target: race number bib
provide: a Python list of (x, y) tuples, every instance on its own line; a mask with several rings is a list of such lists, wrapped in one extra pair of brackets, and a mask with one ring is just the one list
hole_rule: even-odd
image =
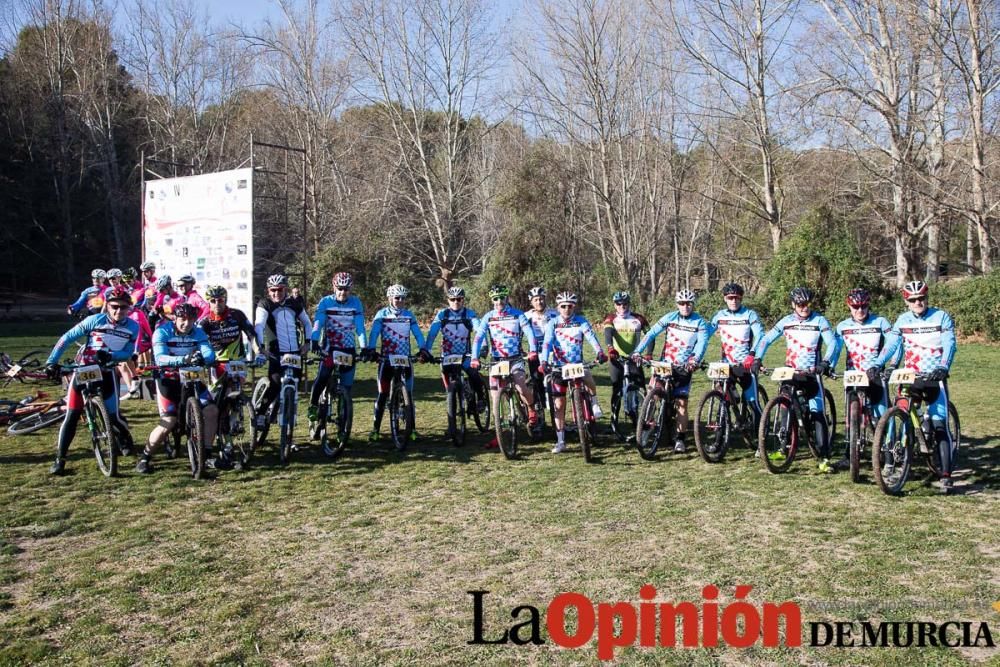
[(584, 377), (585, 373), (585, 368), (583, 364), (566, 364), (562, 366), (562, 377), (566, 380), (570, 380)]
[(790, 367), (778, 367), (773, 370), (771, 377), (773, 381), (780, 382), (788, 381), (792, 380), (795, 374), (795, 369)]
[(404, 368), (408, 368), (410, 365), (410, 361), (408, 355), (389, 355), (389, 362), (392, 367)]
[(510, 375), (510, 361), (499, 361), (490, 366), (490, 377), (506, 377)]
[(102, 379), (102, 372), (100, 366), (96, 365), (89, 365), (78, 368), (75, 375), (74, 382), (76, 384), (86, 384), (99, 381)]
[(280, 361), (281, 366), (290, 366), (299, 367), (301, 364), (301, 359), (300, 355), (294, 354), (282, 354)]
[(332, 354), (332, 360), (335, 365), (344, 366), (348, 366), (352, 365), (353, 361), (353, 355), (344, 352), (334, 351)]
[(451, 365), (458, 365), (462, 364), (463, 359), (463, 355), (457, 355), (453, 354), (442, 357), (441, 364), (446, 366)]
[(916, 375), (915, 371), (908, 369), (895, 369), (890, 376), (889, 384), (906, 385), (910, 385), (914, 383), (916, 379)]
[(182, 382), (208, 382), (207, 371), (203, 368), (186, 368), (179, 371), (179, 376)]
[(730, 378), (730, 364), (723, 362), (716, 362), (711, 364), (710, 362), (707, 374), (710, 379), (715, 379), (722, 380)]
[(869, 379), (866, 372), (854, 370), (852, 371), (846, 371), (843, 377), (843, 383), (845, 387), (865, 387), (869, 386)]
[(664, 377), (668, 377), (672, 376), (673, 369), (671, 364), (667, 362), (651, 361), (650, 366), (654, 375)]
[(247, 374), (247, 366), (245, 362), (241, 361), (230, 361), (225, 363), (225, 367), (227, 374), (236, 377), (245, 378)]

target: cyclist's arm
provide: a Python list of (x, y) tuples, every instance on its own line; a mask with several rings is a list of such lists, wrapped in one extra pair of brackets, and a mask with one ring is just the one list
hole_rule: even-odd
[(199, 346), (199, 350), (206, 366), (215, 362), (215, 352), (211, 344), (205, 331), (200, 326), (196, 326), (193, 332), (193, 336), (198, 344)]
[(646, 333), (634, 350), (634, 354), (641, 354), (654, 343), (657, 336), (665, 330), (668, 323), (669, 314), (663, 316)]
[[(834, 338), (834, 350), (831, 356), (830, 365), (831, 369), (836, 368), (841, 352), (845, 346), (845, 342), (843, 336), (842, 327), (843, 323), (840, 323), (835, 331)], [(845, 356), (845, 370), (847, 362)]]
[(604, 352), (590, 323), (585, 321), (583, 328), (583, 333), (585, 338), (589, 342), (595, 353), (595, 355), (602, 355)]
[(540, 356), (540, 362), (548, 363), (552, 352), (553, 343), (555, 336), (555, 321), (551, 319), (547, 325), (546, 325), (543, 338), (542, 349)]
[[(762, 321), (760, 319), (758, 314), (754, 311), (750, 319), (751, 339), (755, 345), (764, 337), (765, 333)], [(751, 346), (750, 352), (752, 355), (753, 349)]]
[(302, 327), (303, 337), (307, 343), (312, 327), (312, 323), (304, 308), (298, 312), (297, 318), (299, 323)]
[(828, 320), (823, 317), (820, 318), (821, 334), (821, 339), (827, 351), (823, 359), (832, 368), (835, 366), (836, 356), (839, 352), (834, 334)]
[(356, 337), (360, 348), (365, 348), (367, 343), (364, 321), (364, 314), (363, 310), (360, 306), (354, 316), (354, 322)]
[(951, 367), (956, 351), (956, 341), (953, 321), (950, 315), (942, 311), (941, 326), (942, 352), (941, 365), (948, 369)]
[(91, 288), (85, 288), (81, 293), (77, 300), (70, 305), (69, 307), (73, 313), (78, 312), (85, 304), (91, 292)]
[(369, 348), (374, 348), (381, 334), (382, 328), (382, 316), (377, 312), (374, 318), (368, 342)]
[(267, 310), (257, 305), (255, 312), (254, 328), (255, 336), (259, 345), (263, 346), (265, 339), (265, 331), (268, 315)]
[(66, 349), (74, 342), (87, 335), (94, 327), (96, 323), (96, 319), (100, 315), (94, 315), (84, 319), (61, 336), (52, 350), (47, 360), (46, 364), (58, 363)]
[(900, 359), (899, 358), (903, 350), (901, 333), (899, 327), (898, 319), (897, 322), (885, 336), (883, 348), (875, 362), (876, 365), (885, 367), (891, 360), (893, 365), (897, 365)]
[(475, 335), (473, 341), (471, 353), (472, 358), (478, 358), (483, 344), (485, 341), (486, 333), (488, 329), (488, 315), (480, 319), (476, 328)]
[(310, 337), (312, 341), (320, 343), (322, 334), (325, 330), (327, 302), (328, 297), (324, 296), (318, 303), (314, 315), (311, 335)]
[(161, 327), (154, 332), (153, 341), (153, 347), (154, 361), (157, 366), (174, 367), (183, 366), (185, 357), (169, 354), (169, 348), (168, 344), (169, 338), (167, 327)]
[(762, 361), (772, 343), (779, 338), (783, 333), (783, 326), (784, 320), (781, 320), (771, 329), (767, 333), (759, 342), (754, 352), (755, 359)]
[(692, 359), (697, 363), (701, 363), (705, 354), (707, 351), (708, 343), (714, 328), (702, 318), (699, 324), (696, 338), (696, 342), (692, 354)]
[(610, 351), (614, 344), (614, 336), (615, 330), (613, 322), (614, 316), (610, 315), (603, 320), (603, 333), (605, 344)]
[(247, 354), (245, 355), (248, 361), (252, 359), (249, 353), (258, 354), (262, 354), (262, 346), (258, 343), (254, 327), (242, 311), (238, 311), (240, 315), (238, 324), (243, 336), (247, 339)]
[(426, 337), (425, 349), (429, 352), (433, 346), (434, 341), (442, 325), (442, 321), (445, 309), (438, 311), (438, 312), (433, 320)]
[(525, 332), (528, 343), (528, 350), (533, 352), (538, 350), (538, 343), (535, 339), (533, 327), (526, 316), (522, 313), (519, 317), (519, 323), (524, 334)]
[(415, 317), (411, 313), (410, 318), (410, 331), (414, 338), (417, 344), (417, 348), (420, 349), (424, 347), (425, 341), (423, 334)]

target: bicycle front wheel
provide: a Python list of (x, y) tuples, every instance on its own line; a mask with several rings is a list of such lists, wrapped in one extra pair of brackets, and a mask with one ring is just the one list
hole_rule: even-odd
[(102, 397), (98, 395), (88, 398), (86, 406), (86, 415), (94, 454), (101, 472), (107, 477), (117, 476), (118, 462), (118, 446), (111, 423), (111, 419)]
[(872, 457), (873, 475), (881, 490), (888, 495), (900, 495), (907, 479), (912, 462), (915, 434), (909, 412), (895, 405), (883, 415), (877, 425), (872, 447)]
[(640, 456), (646, 460), (654, 460), (656, 452), (663, 434), (663, 427), (666, 421), (665, 411), (670, 410), (667, 404), (670, 399), (663, 390), (654, 389), (648, 392), (639, 409), (639, 416), (636, 429), (636, 443)]
[(188, 457), (190, 471), (193, 479), (200, 479), (204, 471), (204, 453), (205, 449), (204, 436), (204, 420), (201, 403), (197, 397), (189, 397), (185, 405), (185, 415)]
[(393, 380), (390, 395), (389, 406), (391, 435), (396, 449), (401, 452), (406, 449), (412, 428), (409, 394), (404, 382)]
[(593, 442), (591, 429), (592, 425), (587, 416), (585, 402), (588, 398), (585, 392), (582, 388), (578, 387), (573, 390), (573, 410), (579, 438), (585, 461), (589, 463), (593, 461), (592, 450)]
[[(266, 377), (258, 380), (254, 387), (251, 402), (254, 409), (254, 415), (255, 424), (254, 443), (255, 448), (263, 445), (266, 440), (270, 426), (269, 411), (269, 406), (263, 405), (266, 392), (268, 385), (268, 380)], [(257, 421), (258, 413), (263, 416), (263, 421)]]
[(296, 406), (295, 387), (286, 384), (281, 391), (280, 397), (281, 413), (279, 421), (280, 430), (279, 449), (279, 457), (281, 464), (286, 465), (290, 462), (293, 440)]
[(847, 410), (848, 414), (847, 425), (848, 454), (849, 458), (851, 481), (857, 484), (860, 480), (860, 462), (863, 455), (863, 420), (860, 400), (856, 394), (851, 394), (848, 400)]
[(759, 456), (766, 469), (772, 473), (780, 473), (786, 471), (795, 458), (798, 442), (798, 422), (791, 399), (783, 395), (779, 395), (769, 401), (765, 407), (761, 419), (758, 437)]
[(223, 419), (228, 431), (227, 435), (232, 447), (232, 455), (237, 458), (244, 466), (248, 465), (254, 454), (256, 439), (256, 425), (250, 400), (245, 395), (241, 394), (235, 398), (229, 401), (228, 415)]
[(824, 413), (827, 425), (826, 435), (827, 439), (827, 445), (826, 450), (830, 456), (832, 456), (837, 424), (837, 414), (836, 407), (833, 395), (829, 389), (824, 386)]
[(715, 390), (711, 390), (704, 395), (698, 408), (695, 430), (695, 443), (700, 454), (705, 461), (711, 463), (718, 463), (722, 461), (728, 448), (730, 435), (730, 417), (729, 410), (722, 392)]
[(495, 428), (498, 445), (507, 459), (515, 459), (517, 455), (517, 414), (512, 391), (508, 388), (497, 393), (493, 401), (493, 410), (495, 421)]
[(464, 387), (459, 383), (454, 381), (449, 388), (447, 396), (447, 403), (448, 425), (449, 435), (454, 445), (459, 447), (465, 444), (466, 429), (465, 402)]

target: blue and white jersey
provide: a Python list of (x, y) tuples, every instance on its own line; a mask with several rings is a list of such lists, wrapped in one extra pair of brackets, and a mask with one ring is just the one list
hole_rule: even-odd
[(826, 361), (832, 361), (836, 352), (836, 342), (831, 326), (825, 317), (812, 310), (806, 318), (800, 318), (793, 312), (778, 322), (757, 345), (755, 355), (759, 360), (763, 358), (771, 344), (783, 335), (786, 341), (785, 365), (800, 371), (807, 371), (817, 366), (820, 359), (820, 345), (826, 345)]
[(698, 363), (703, 359), (711, 332), (711, 326), (703, 317), (696, 313), (686, 318), (677, 311), (672, 311), (661, 317), (645, 335), (635, 350), (635, 354), (641, 354), (652, 345), (659, 334), (664, 333), (664, 345), (659, 360), (675, 365), (683, 365), (691, 361)]
[(863, 322), (858, 322), (852, 318), (848, 318), (839, 323), (836, 328), (836, 351), (832, 358), (831, 365), (835, 366), (841, 350), (846, 349), (845, 366), (847, 370), (860, 370), (865, 371), (877, 365), (876, 362), (892, 327), (885, 318), (870, 313)]
[(97, 314), (102, 310), (105, 302), (103, 297), (108, 286), (89, 286), (83, 290), (78, 298), (70, 307), (71, 311), (75, 314), (85, 307), (89, 314)]
[(567, 319), (560, 317), (550, 321), (545, 330), (541, 358), (544, 362), (559, 366), (568, 363), (583, 363), (583, 342), (585, 338), (597, 355), (603, 352), (590, 323), (581, 315), (574, 315)]
[(742, 305), (738, 310), (734, 311), (725, 308), (718, 311), (711, 320), (711, 325), (719, 334), (724, 362), (732, 364), (741, 364), (745, 358), (753, 353), (754, 346), (764, 337), (764, 327), (757, 312)]
[(386, 306), (378, 311), (374, 317), (368, 343), (373, 348), (381, 337), (382, 342), (381, 351), (383, 355), (411, 355), (410, 338), (411, 334), (416, 341), (418, 349), (424, 347), (424, 338), (414, 315), (407, 309), (395, 309), (390, 306)]
[(479, 323), (476, 312), (472, 309), (464, 306), (457, 310), (446, 308), (439, 310), (434, 319), (427, 334), (425, 349), (430, 350), (439, 331), (442, 333), (441, 355), (464, 355), (470, 352), (471, 346), (471, 338)]
[(903, 367), (924, 374), (938, 367), (950, 368), (956, 351), (956, 345), (953, 320), (948, 313), (935, 308), (928, 308), (921, 317), (906, 311), (898, 317), (888, 336), (883, 350), (878, 359), (879, 364), (883, 364), (895, 354), (901, 345), (903, 352)]
[(523, 312), (507, 304), (497, 310), (491, 310), (480, 319), (472, 349), (472, 356), (477, 358), (488, 333), (490, 338), (492, 353), (492, 358), (497, 359), (522, 356), (521, 341), (523, 336), (527, 337), (529, 350), (533, 351), (537, 349), (537, 345), (531, 325)]
[(165, 367), (179, 367), (185, 365), (184, 358), (195, 351), (200, 351), (206, 366), (215, 362), (215, 354), (208, 337), (204, 330), (199, 326), (195, 325), (188, 334), (182, 334), (178, 332), (174, 321), (167, 321), (157, 328), (153, 335), (153, 352), (155, 365)]
[(325, 350), (353, 351), (358, 347), (366, 347), (366, 340), (363, 305), (357, 295), (351, 295), (343, 302), (337, 300), (334, 295), (327, 295), (321, 299), (316, 308), (311, 336), (312, 340), (318, 342), (322, 339)]
[(111, 359), (116, 362), (128, 361), (134, 353), (140, 330), (138, 323), (126, 317), (120, 322), (116, 324), (111, 321), (106, 313), (102, 312), (88, 317), (65, 333), (57, 342), (47, 359), (47, 363), (57, 363), (70, 345), (80, 339), (86, 338), (84, 345), (77, 356), (78, 360), (89, 359), (98, 351), (103, 350), (111, 354)]
[(534, 351), (541, 352), (540, 348), (543, 344), (546, 328), (551, 321), (559, 317), (558, 311), (553, 308), (546, 308), (540, 312), (533, 309), (524, 312), (530, 324), (535, 341), (536, 347)]

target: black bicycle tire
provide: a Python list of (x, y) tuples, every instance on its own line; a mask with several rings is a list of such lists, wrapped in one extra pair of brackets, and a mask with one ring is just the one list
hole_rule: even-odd
[[(718, 463), (722, 462), (728, 449), (731, 432), (731, 422), (729, 410), (725, 395), (719, 390), (713, 389), (706, 392), (699, 403), (694, 426), (694, 437), (697, 450), (706, 463)], [(717, 441), (714, 451), (707, 440), (708, 432), (703, 432), (703, 425), (707, 420), (702, 418), (705, 408), (713, 398), (717, 400), (720, 407), (719, 418), (719, 428), (723, 434), (720, 441), (718, 435), (711, 438)]]
[(882, 469), (882, 445), (889, 425), (897, 414), (902, 416), (901, 422), (904, 432), (913, 430), (909, 412), (897, 406), (888, 409), (877, 424), (872, 445), (872, 458), (873, 476), (880, 489), (887, 495), (900, 496), (909, 476), (909, 472), (913, 458), (913, 437), (907, 437), (904, 448), (905, 463), (898, 484), (892, 484), (885, 481)]
[[(117, 475), (118, 469), (118, 446), (112, 425), (111, 418), (102, 396), (98, 395), (87, 398), (87, 405), (88, 419), (103, 421), (103, 428), (93, 423), (87, 424), (91, 437), (91, 443), (99, 469), (105, 477), (113, 477)], [(100, 443), (106, 443), (106, 447), (102, 447)]]
[[(639, 417), (636, 430), (636, 447), (641, 457), (645, 460), (655, 460), (655, 455), (663, 436), (660, 416), (663, 410), (667, 409), (665, 405), (656, 406), (655, 402), (665, 403), (669, 398), (664, 390), (657, 388), (648, 392), (639, 409)], [(649, 431), (653, 439), (650, 447), (645, 446), (646, 439), (643, 438), (643, 426), (650, 416), (655, 416), (655, 421)], [(651, 407), (655, 412), (648, 414)]]
[(193, 479), (200, 480), (204, 472), (204, 462), (205, 443), (204, 418), (200, 401), (197, 396), (190, 396), (185, 403), (185, 432), (187, 443), (189, 470)]
[(860, 399), (853, 391), (848, 397), (847, 408), (847, 440), (850, 476), (853, 483), (861, 482), (860, 466), (863, 444), (862, 432), (863, 426), (863, 418)]
[(589, 463), (593, 462), (591, 433), (586, 418), (585, 408), (584, 404), (585, 398), (583, 389), (578, 387), (573, 392), (573, 403), (574, 415), (578, 431), (578, 435), (585, 462)]
[(11, 422), (8, 426), (8, 433), (16, 436), (30, 434), (47, 427), (60, 421), (65, 417), (65, 410), (63, 405), (59, 404), (42, 411), (27, 415), (15, 421)]
[(279, 450), (279, 459), (282, 465), (286, 465), (290, 462), (293, 443), (294, 427), (296, 403), (294, 396), (295, 392), (295, 388), (289, 384), (282, 385), (279, 404), (284, 413), (280, 425)]
[[(773, 398), (768, 402), (763, 410), (760, 422), (758, 438), (758, 448), (761, 461), (767, 471), (774, 474), (783, 473), (788, 469), (794, 460), (798, 448), (799, 426), (799, 419), (794, 399), (782, 394)], [(770, 457), (766, 446), (767, 436), (770, 431), (770, 412), (779, 406), (783, 406), (790, 414), (789, 419), (795, 421), (788, 430), (789, 443), (784, 447), (786, 451), (784, 462), (777, 466)]]

